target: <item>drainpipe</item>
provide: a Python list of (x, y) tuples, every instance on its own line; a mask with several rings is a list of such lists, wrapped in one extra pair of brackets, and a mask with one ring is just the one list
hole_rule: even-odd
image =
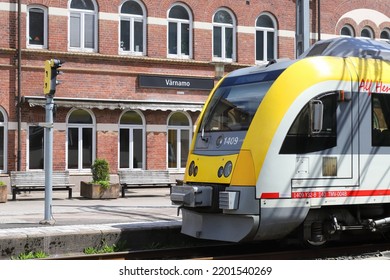
[(318, 26), (318, 41), (321, 41), (321, 15), (320, 17), (321, 13), (321, 4), (320, 0), (316, 0), (318, 1), (318, 8), (317, 6), (318, 10), (317, 12)]
[(296, 53), (296, 57), (299, 57), (303, 52), (309, 48), (310, 42), (309, 14), (310, 14), (309, 0), (296, 0)]
[(17, 49), (18, 47), (18, 51), (17, 66), (18, 64), (17, 73), (17, 107), (17, 121), (18, 125), (17, 142), (17, 170), (20, 171), (21, 169), (21, 59), (21, 6), (21, 0), (18, 0), (18, 19), (17, 23), (18, 27), (18, 44)]

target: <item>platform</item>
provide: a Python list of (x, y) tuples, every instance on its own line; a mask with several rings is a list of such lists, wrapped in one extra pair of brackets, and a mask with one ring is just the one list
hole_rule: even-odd
[(129, 248), (138, 249), (153, 243), (168, 243), (180, 236), (181, 217), (177, 215), (177, 207), (172, 205), (169, 196), (170, 188), (140, 188), (139, 189), (129, 190), (124, 198), (100, 200), (91, 200), (80, 197), (79, 193), (75, 192), (72, 199), (67, 199), (67, 192), (54, 192), (52, 200), (52, 212), (49, 225), (45, 219), (45, 201), (43, 192), (25, 193), (18, 195), (16, 201), (11, 201), (11, 195), (6, 203), (0, 203), (0, 259), (8, 259), (27, 251), (43, 251), (52, 256), (82, 252), (84, 248), (98, 246), (103, 243), (112, 244), (121, 244)]

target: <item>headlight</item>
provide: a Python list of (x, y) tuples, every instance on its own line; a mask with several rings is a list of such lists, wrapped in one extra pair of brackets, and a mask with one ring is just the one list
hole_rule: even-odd
[(195, 166), (194, 168), (194, 172), (193, 173), (194, 177), (196, 177), (198, 173), (198, 166)]
[(232, 171), (232, 162), (230, 161), (228, 161), (225, 165), (223, 169), (223, 175), (226, 177), (230, 176), (230, 175)]
[(224, 170), (222, 166), (220, 168), (219, 166), (218, 172), (218, 176), (219, 178), (222, 177), (222, 176), (224, 172)]
[(195, 163), (193, 160), (190, 164), (188, 171), (188, 175), (191, 176), (194, 174), (195, 167)]

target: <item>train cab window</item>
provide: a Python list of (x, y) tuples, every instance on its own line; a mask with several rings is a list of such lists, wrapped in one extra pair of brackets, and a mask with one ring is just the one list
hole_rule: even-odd
[[(307, 103), (300, 112), (294, 121), (287, 134), (281, 147), (280, 154), (301, 154), (324, 150), (331, 148), (337, 145), (337, 129), (336, 114), (338, 94), (334, 92), (327, 93), (316, 98)], [(313, 132), (311, 121), (310, 104), (312, 104), (314, 100), (323, 104), (323, 118), (322, 127), (320, 131)]]
[(372, 96), (372, 146), (390, 146), (390, 129), (389, 131), (390, 123), (390, 96), (386, 94), (373, 93)]

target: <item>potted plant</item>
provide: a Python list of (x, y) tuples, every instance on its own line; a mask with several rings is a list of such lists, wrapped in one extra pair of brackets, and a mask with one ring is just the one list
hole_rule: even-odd
[(80, 190), (80, 195), (87, 198), (94, 199), (111, 199), (119, 197), (120, 187), (119, 183), (114, 184), (110, 183), (109, 166), (108, 162), (104, 159), (96, 159), (91, 167), (92, 175), (92, 182), (87, 182), (81, 181)]
[(7, 186), (4, 182), (0, 181), (0, 203), (4, 203), (7, 202), (7, 197), (8, 193)]

